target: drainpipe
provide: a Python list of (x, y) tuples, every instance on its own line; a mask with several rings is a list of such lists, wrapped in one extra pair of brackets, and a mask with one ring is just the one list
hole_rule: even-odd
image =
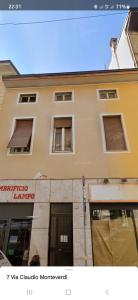
[(86, 229), (86, 187), (85, 182), (85, 178), (83, 175), (82, 179), (82, 183), (83, 197), (83, 208), (84, 224), (84, 256), (85, 266), (87, 266), (87, 244)]

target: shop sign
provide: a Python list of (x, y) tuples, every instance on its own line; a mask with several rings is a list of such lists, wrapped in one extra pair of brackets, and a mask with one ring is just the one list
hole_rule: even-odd
[(133, 184), (129, 183), (131, 184), (96, 184), (90, 184), (89, 187), (89, 201), (92, 202), (138, 202), (138, 186), (137, 184)]
[(30, 194), (29, 190), (30, 186), (28, 185), (0, 185), (0, 192), (4, 193), (9, 192), (13, 193), (12, 194), (12, 199), (15, 200), (31, 200), (35, 199), (35, 193), (31, 192)]

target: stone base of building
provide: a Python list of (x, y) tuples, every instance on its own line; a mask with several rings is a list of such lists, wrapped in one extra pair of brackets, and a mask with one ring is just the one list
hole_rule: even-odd
[[(104, 265), (138, 265), (138, 256), (137, 252), (138, 248), (137, 236), (138, 228), (138, 186), (135, 180), (130, 180), (126, 183), (116, 179), (107, 181), (100, 179), (86, 179), (85, 182), (80, 179), (64, 180), (36, 180), (0, 180), (0, 248), (7, 256), (13, 265), (29, 265), (32, 258), (36, 254), (40, 256), (40, 261), (42, 266), (81, 266)], [(129, 246), (129, 257), (127, 254)]]

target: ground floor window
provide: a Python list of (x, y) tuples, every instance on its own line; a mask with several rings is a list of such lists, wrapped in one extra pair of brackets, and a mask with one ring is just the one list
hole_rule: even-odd
[(102, 204), (91, 204), (91, 218), (92, 240), (93, 251), (94, 265), (97, 266), (138, 266), (138, 206), (136, 203), (132, 204), (116, 204), (118, 203), (110, 204)]

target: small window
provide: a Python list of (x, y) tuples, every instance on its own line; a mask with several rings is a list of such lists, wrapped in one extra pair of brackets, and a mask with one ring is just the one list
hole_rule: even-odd
[(54, 122), (53, 139), (53, 152), (72, 152), (72, 118), (70, 117), (64, 117), (60, 118), (54, 118)]
[(109, 115), (107, 116), (103, 116), (103, 120), (104, 130), (105, 137), (106, 151), (126, 151), (127, 149), (124, 133), (123, 127), (122, 124), (121, 115)]
[(55, 94), (55, 101), (72, 101), (72, 92), (58, 92), (56, 93)]
[(36, 102), (36, 94), (20, 94), (19, 101), (19, 103), (32, 103)]
[(33, 119), (17, 119), (16, 122), (14, 131), (9, 143), (7, 147), (8, 148), (10, 149), (10, 153), (12, 154), (16, 154), (29, 153), (30, 151), (31, 141), (32, 137), (32, 133)]
[(99, 90), (99, 99), (103, 100), (106, 99), (110, 99), (108, 100), (113, 99), (117, 99), (118, 98), (117, 91), (118, 90), (115, 89), (111, 90)]

